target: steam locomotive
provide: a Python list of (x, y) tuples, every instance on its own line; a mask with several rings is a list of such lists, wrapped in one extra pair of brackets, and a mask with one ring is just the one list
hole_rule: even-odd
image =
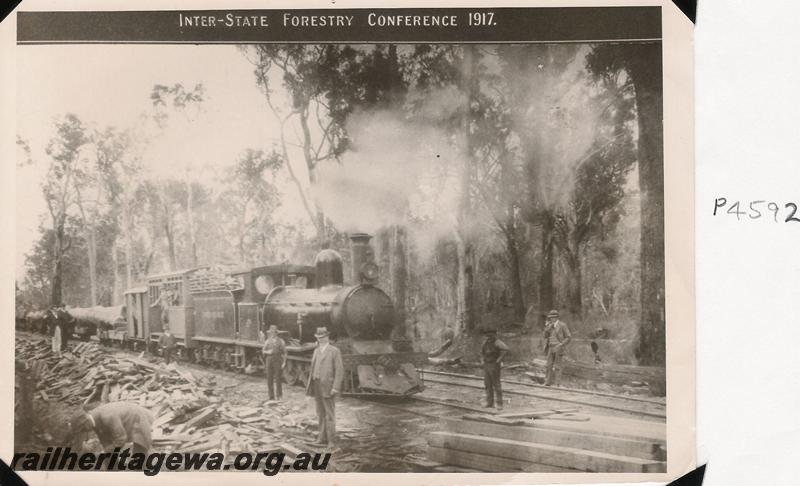
[(314, 335), (317, 327), (327, 327), (335, 344), (341, 350), (345, 369), (344, 393), (354, 395), (410, 395), (422, 390), (423, 384), (416, 368), (427, 360), (427, 354), (414, 349), (414, 344), (405, 338), (401, 324), (397, 322), (391, 298), (376, 285), (379, 270), (375, 262), (367, 234), (353, 234), (351, 238), (351, 279), (345, 285), (343, 259), (337, 251), (326, 248), (317, 255), (313, 266), (282, 264), (245, 269), (206, 267), (149, 276), (144, 286), (125, 291), (126, 328), (109, 333), (108, 338), (132, 349), (144, 348), (155, 351), (158, 340), (166, 325), (177, 339), (180, 358), (215, 367), (243, 371), (260, 370), (263, 365), (261, 353), (265, 330), (271, 325), (276, 325), (287, 342), (288, 358), (283, 377), (288, 384), (305, 384), (308, 377), (312, 352), (316, 346)]

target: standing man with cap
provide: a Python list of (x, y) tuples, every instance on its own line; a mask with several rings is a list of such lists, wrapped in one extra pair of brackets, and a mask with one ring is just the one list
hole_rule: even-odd
[(287, 352), (284, 340), (278, 336), (278, 327), (272, 324), (267, 331), (267, 336), (262, 349), (262, 353), (264, 357), (268, 388), (269, 400), (282, 399), (282, 372), (285, 367), (287, 358)]
[(310, 373), (307, 385), (307, 395), (315, 397), (316, 407), (319, 423), (319, 434), (316, 444), (330, 447), (334, 447), (335, 431), (335, 396), (341, 392), (344, 375), (344, 368), (340, 350), (329, 343), (329, 333), (326, 327), (318, 327), (315, 334), (318, 344), (312, 356)]
[(566, 347), (572, 339), (569, 329), (565, 323), (559, 320), (559, 312), (556, 310), (552, 310), (548, 313), (544, 333), (543, 345), (547, 359), (545, 385), (550, 386), (559, 384), (561, 372), (561, 363)]
[(481, 349), (481, 363), (484, 369), (484, 382), (486, 394), (486, 400), (484, 406), (488, 408), (495, 406), (495, 397), (498, 411), (503, 409), (503, 401), (500, 377), (500, 372), (503, 360), (509, 349), (507, 345), (497, 338), (497, 331), (494, 329), (485, 329), (484, 333), (486, 337)]
[(123, 448), (127, 445), (132, 443), (132, 453), (147, 453), (151, 447), (152, 441), (151, 433), (153, 421), (152, 414), (146, 409), (137, 404), (129, 402), (113, 402), (100, 405), (89, 412), (81, 412), (72, 418), (68, 424), (69, 435), (73, 442), (80, 447), (87, 438), (88, 433), (94, 432), (97, 436), (106, 452), (110, 452), (116, 447)]
[(175, 337), (171, 333), (168, 325), (163, 326), (163, 334), (159, 338), (159, 345), (162, 351), (165, 360), (165, 364), (169, 365), (172, 360), (172, 356), (176, 345)]

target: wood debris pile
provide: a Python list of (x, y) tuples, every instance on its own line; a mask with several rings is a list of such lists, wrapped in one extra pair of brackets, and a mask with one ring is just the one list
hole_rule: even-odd
[(233, 406), (216, 394), (218, 389), (213, 377), (196, 377), (172, 364), (168, 366), (152, 363), (141, 357), (109, 354), (91, 342), (79, 343), (59, 357), (51, 352), (49, 343), (45, 340), (33, 341), (17, 339), (17, 358), (25, 363), (35, 383), (34, 399), (74, 406), (76, 411), (83, 406), (90, 408), (104, 402), (126, 401), (136, 403), (150, 410), (154, 417), (153, 432), (153, 450), (162, 451), (195, 452), (221, 452), (234, 455), (239, 452), (282, 450), (290, 456), (293, 449), (290, 443), (294, 437), (308, 438), (316, 434), (317, 423), (312, 411), (282, 402), (270, 402), (258, 407)]

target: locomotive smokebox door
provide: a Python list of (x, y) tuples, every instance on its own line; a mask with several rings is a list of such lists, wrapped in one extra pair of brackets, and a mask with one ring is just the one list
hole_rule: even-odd
[(360, 281), (365, 284), (374, 285), (378, 282), (379, 273), (379, 269), (376, 263), (372, 262), (366, 262), (362, 264), (360, 271)]
[[(351, 245), (351, 284), (356, 285), (362, 283), (362, 274), (366, 264), (371, 263), (374, 265), (374, 253), (369, 243), (372, 236), (365, 233), (354, 233), (350, 235)], [(377, 265), (375, 265), (375, 275), (377, 278)]]

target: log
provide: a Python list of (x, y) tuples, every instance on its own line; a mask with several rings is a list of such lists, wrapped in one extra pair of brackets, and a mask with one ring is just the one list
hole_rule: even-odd
[(643, 459), (665, 460), (661, 443), (657, 441), (640, 440), (569, 431), (560, 431), (528, 426), (524, 427), (512, 427), (452, 419), (445, 419), (443, 423), (443, 430), (449, 432), (502, 438), (524, 442), (531, 442), (605, 452), (617, 455), (636, 457)]
[(574, 469), (590, 472), (634, 472), (643, 473), (666, 472), (666, 464), (663, 462), (560, 446), (510, 440), (491, 437), (445, 432), (435, 432), (429, 435), (428, 442), (429, 446), (463, 451), (495, 457), (502, 457), (534, 463)]
[[(651, 384), (655, 384), (664, 383), (666, 379), (665, 368), (661, 367), (652, 367), (628, 365), (604, 364), (591, 364), (562, 360), (562, 371), (563, 375), (571, 376), (594, 381), (603, 381), (620, 384), (626, 384), (637, 381), (644, 381)], [(540, 368), (546, 368), (546, 361), (541, 359), (534, 359), (533, 364)]]
[(462, 360), (462, 356), (458, 356), (451, 358), (445, 358), (427, 357), (427, 361), (432, 364), (440, 364), (438, 365), (447, 364), (454, 364), (458, 363)]
[(100, 325), (106, 328), (111, 328), (116, 321), (122, 316), (122, 305), (109, 307), (98, 306), (86, 308), (68, 308), (67, 312), (77, 320), (93, 324)]
[(491, 456), (462, 451), (429, 446), (427, 453), (430, 460), (446, 464), (477, 469), (482, 471), (495, 472), (528, 472), (549, 473), (580, 472), (578, 470), (534, 463), (501, 457)]

